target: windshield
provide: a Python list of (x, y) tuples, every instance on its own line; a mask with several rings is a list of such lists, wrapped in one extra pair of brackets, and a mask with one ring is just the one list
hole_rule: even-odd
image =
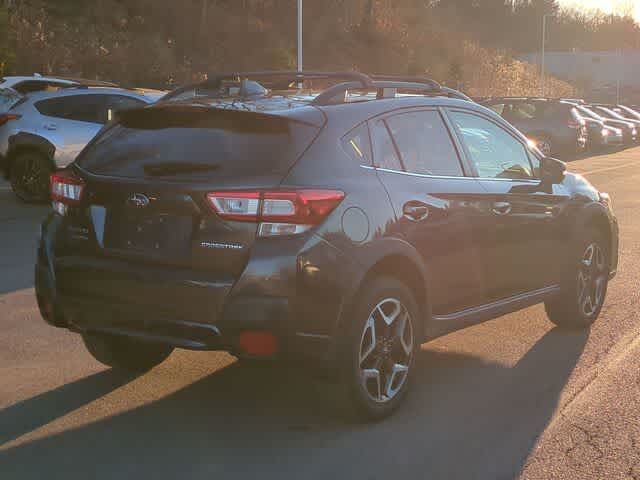
[(10, 88), (4, 88), (0, 90), (0, 113), (3, 113), (9, 110), (23, 98), (23, 95)]

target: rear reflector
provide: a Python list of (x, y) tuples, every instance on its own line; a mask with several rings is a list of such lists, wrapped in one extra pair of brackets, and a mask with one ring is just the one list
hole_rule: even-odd
[(239, 337), (239, 345), (242, 353), (253, 356), (272, 356), (276, 354), (278, 349), (277, 340), (273, 333), (265, 331), (243, 331)]
[(85, 181), (77, 176), (70, 170), (64, 170), (53, 173), (50, 178), (51, 188), (51, 197), (53, 209), (58, 213), (62, 215), (66, 214), (68, 207), (78, 205), (82, 199), (85, 187)]
[(291, 235), (301, 233), (322, 222), (338, 205), (344, 198), (344, 193), (340, 191), (315, 189), (311, 190), (302, 189), (293, 191), (246, 191), (212, 192), (207, 195), (208, 201), (220, 218), (228, 220), (252, 222), (260, 222), (259, 235), (266, 236)]

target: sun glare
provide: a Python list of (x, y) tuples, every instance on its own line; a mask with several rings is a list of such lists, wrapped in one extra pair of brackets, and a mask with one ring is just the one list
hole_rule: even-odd
[(640, 21), (640, 0), (560, 0), (560, 4), (564, 6), (570, 6), (587, 9), (599, 9), (607, 13), (618, 13), (622, 14), (631, 13), (636, 20)]

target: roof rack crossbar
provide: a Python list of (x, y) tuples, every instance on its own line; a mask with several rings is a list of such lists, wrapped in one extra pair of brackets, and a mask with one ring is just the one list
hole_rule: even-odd
[(249, 80), (263, 78), (283, 78), (288, 80), (292, 83), (310, 80), (337, 79), (347, 80), (355, 82), (362, 87), (366, 87), (372, 85), (373, 81), (368, 75), (357, 72), (343, 72), (293, 71), (255, 71), (251, 72), (234, 72), (218, 74), (210, 74), (206, 80), (177, 88), (168, 94), (164, 99), (169, 99), (189, 90), (199, 88), (219, 88), (224, 80), (233, 81)]
[(290, 79), (292, 83), (298, 81), (326, 79), (340, 79), (360, 82), (362, 86), (370, 86), (373, 82), (372, 78), (365, 74), (357, 72), (330, 72), (308, 71), (254, 71), (252, 72), (237, 72), (211, 75), (208, 79), (201, 83), (207, 86), (214, 86), (225, 80), (255, 79), (261, 77), (282, 77)]

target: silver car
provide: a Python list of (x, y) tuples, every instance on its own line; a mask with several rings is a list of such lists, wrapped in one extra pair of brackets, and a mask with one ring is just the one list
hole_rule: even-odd
[(0, 114), (0, 165), (18, 197), (27, 202), (42, 201), (48, 199), (49, 176), (52, 171), (66, 167), (105, 124), (111, 120), (117, 111), (144, 106), (154, 102), (162, 96), (164, 92), (131, 90), (118, 88), (88, 87), (76, 87), (53, 92), (37, 92), (26, 95), (6, 112)]
[(81, 79), (75, 78), (51, 76), (44, 76), (36, 73), (30, 76), (10, 76), (0, 77), (0, 88), (11, 88), (20, 93), (29, 93), (39, 91), (54, 91), (65, 88), (68, 88), (81, 85), (97, 87), (118, 87), (118, 85), (113, 83), (96, 80)]

